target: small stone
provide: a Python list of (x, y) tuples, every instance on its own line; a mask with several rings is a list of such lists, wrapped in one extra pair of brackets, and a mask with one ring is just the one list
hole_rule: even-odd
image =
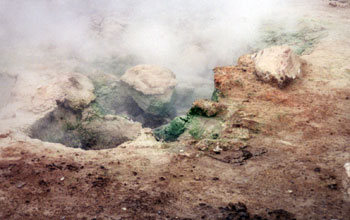
[(288, 193), (293, 193), (293, 191), (291, 190), (287, 190)]
[(213, 152), (217, 153), (215, 154), (219, 154), (224, 150), (222, 149), (218, 146), (216, 146), (213, 150)]
[(21, 188), (27, 184), (23, 182), (20, 182), (16, 184), (17, 189), (18, 188)]
[(197, 176), (193, 179), (197, 181), (201, 180), (202, 179), (198, 176)]
[(128, 209), (125, 207), (123, 207), (122, 210), (125, 211)]
[(61, 177), (60, 180), (60, 181), (64, 181), (65, 179), (65, 177)]

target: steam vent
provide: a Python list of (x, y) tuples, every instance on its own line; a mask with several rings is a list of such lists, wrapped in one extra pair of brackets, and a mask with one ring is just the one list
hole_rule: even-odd
[(339, 220), (350, 219), (350, 4), (348, 0), (313, 1), (255, 0), (249, 1), (227, 0), (207, 1), (109, 1), (103, 0), (49, 1), (2, 0), (0, 4), (0, 158), (0, 220), (45, 220), (49, 219), (92, 220), (300, 220), (308, 219)]

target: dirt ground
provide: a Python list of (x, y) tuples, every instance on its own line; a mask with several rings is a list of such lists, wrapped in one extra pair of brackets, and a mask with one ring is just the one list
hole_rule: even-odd
[(350, 179), (345, 172), (344, 164), (350, 161), (350, 8), (332, 8), (326, 4), (317, 4), (306, 17), (324, 22), (329, 34), (317, 44), (311, 54), (302, 56), (306, 63), (303, 68), (303, 76), (282, 90), (256, 80), (251, 66), (240, 63), (236, 66), (220, 67), (215, 69), (215, 85), (224, 94), (218, 101), (228, 110), (222, 117), (225, 127), (223, 135), (230, 135), (236, 127), (249, 129), (249, 138), (243, 142), (235, 142), (219, 154), (209, 150), (200, 150), (202, 142), (189, 138), (184, 138), (177, 142), (164, 145), (157, 143), (150, 144), (128, 143), (117, 148), (97, 151), (87, 151), (69, 148), (59, 144), (47, 143), (11, 132), (0, 133), (0, 219), (84, 219), (88, 220), (99, 219), (121, 220), (132, 219), (303, 219), (345, 220), (350, 219)]

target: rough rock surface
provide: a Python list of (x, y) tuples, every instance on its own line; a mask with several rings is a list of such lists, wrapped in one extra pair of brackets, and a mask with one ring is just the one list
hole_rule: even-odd
[(174, 74), (169, 70), (165, 68), (153, 65), (138, 65), (126, 71), (126, 72), (121, 78), (121, 80), (136, 90), (146, 95), (156, 95), (165, 94), (169, 89), (173, 89), (176, 85), (176, 78)]
[(96, 120), (89, 122), (85, 122), (83, 125), (84, 129), (90, 133), (94, 134), (96, 143), (94, 143), (95, 145), (90, 148), (94, 150), (101, 149), (106, 149), (116, 147), (124, 142), (133, 140), (137, 138), (141, 134), (142, 126), (140, 123), (131, 121), (126, 118), (114, 115), (106, 115), (103, 120)]
[(261, 80), (273, 84), (277, 84), (278, 87), (282, 88), (289, 84), (293, 80), (300, 76), (301, 72), (302, 62), (300, 58), (296, 55), (293, 52), (288, 46), (275, 46), (260, 51), (252, 56), (253, 58), (256, 70), (256, 76)]
[(189, 114), (191, 114), (209, 117), (213, 117), (225, 110), (225, 106), (220, 103), (215, 102), (207, 100), (198, 100), (194, 102), (190, 111)]
[(152, 65), (138, 65), (126, 71), (126, 73), (121, 77), (121, 81), (127, 85), (129, 94), (139, 106), (143, 110), (148, 113), (156, 115), (161, 115), (166, 114), (169, 110), (170, 105), (173, 100), (174, 90), (176, 83), (176, 78), (174, 74), (169, 70), (165, 68)]
[(94, 91), (94, 87), (92, 83), (89, 79), (89, 78), (83, 75), (79, 74), (75, 74), (70, 77), (69, 76), (68, 83), (64, 86), (65, 98), (65, 103), (71, 108), (76, 110), (81, 109), (85, 107), (91, 103), (95, 98), (95, 96), (93, 92)]

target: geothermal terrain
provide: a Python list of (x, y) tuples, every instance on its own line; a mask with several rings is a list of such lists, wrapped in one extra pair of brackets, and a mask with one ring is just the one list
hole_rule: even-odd
[[(121, 220), (126, 219), (256, 219), (330, 219), (346, 220), (350, 217), (350, 2), (335, 1), (297, 1), (281, 13), (288, 16), (301, 15), (286, 29), (286, 23), (272, 18), (258, 26), (259, 35), (240, 50), (241, 54), (231, 55), (236, 59), (224, 66), (213, 67), (210, 74), (204, 74), (208, 68), (204, 66), (195, 76), (176, 75), (176, 71), (167, 66), (141, 63), (133, 56), (114, 56), (92, 62), (73, 53), (66, 55), (66, 49), (47, 45), (41, 49), (45, 55), (23, 50), (24, 57), (38, 56), (41, 62), (30, 62), (9, 52), (2, 62), (0, 77), (0, 219), (99, 219)], [(125, 23), (109, 19), (93, 18), (90, 32), (97, 38), (110, 38), (111, 31), (123, 31)], [(199, 43), (186, 52), (197, 54), (204, 46)], [(277, 70), (282, 70), (276, 75), (271, 74)]]

